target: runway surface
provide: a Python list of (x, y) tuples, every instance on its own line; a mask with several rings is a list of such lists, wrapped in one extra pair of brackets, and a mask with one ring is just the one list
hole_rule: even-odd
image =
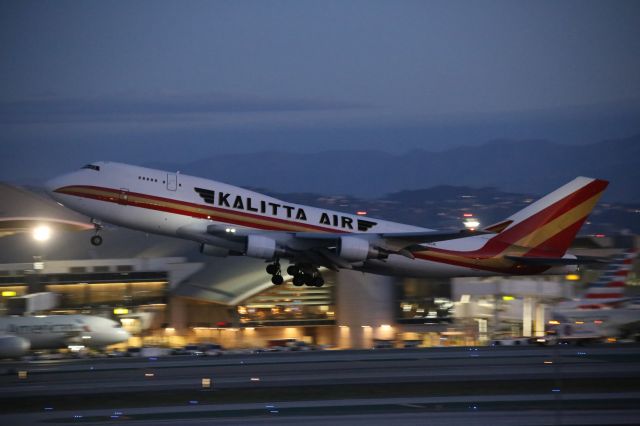
[[(612, 345), (593, 347), (497, 347), (277, 353), (226, 355), (217, 358), (183, 357), (39, 361), (26, 363), (0, 363), (0, 398), (3, 408), (0, 420), (1, 424), (75, 423), (92, 424), (132, 422), (136, 424), (208, 424), (213, 419), (219, 424), (238, 424), (251, 420), (282, 424), (393, 424), (429, 420), (429, 424), (631, 424), (639, 423), (640, 386), (640, 346)], [(210, 379), (212, 388), (203, 390), (202, 379)]]

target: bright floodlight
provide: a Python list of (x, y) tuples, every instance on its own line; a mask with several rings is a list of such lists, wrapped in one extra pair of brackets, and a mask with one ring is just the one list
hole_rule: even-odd
[(35, 240), (40, 241), (45, 241), (49, 239), (51, 235), (51, 230), (48, 226), (44, 225), (40, 225), (33, 229), (33, 231), (32, 235)]
[(468, 229), (473, 230), (477, 229), (480, 224), (479, 220), (473, 217), (466, 217), (464, 221), (464, 226)]

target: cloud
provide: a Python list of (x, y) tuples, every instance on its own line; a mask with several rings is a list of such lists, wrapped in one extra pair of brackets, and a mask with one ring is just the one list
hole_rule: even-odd
[(0, 124), (84, 123), (89, 122), (121, 122), (142, 121), (147, 122), (192, 121), (216, 115), (234, 115), (275, 113), (344, 111), (364, 108), (365, 106), (351, 103), (313, 99), (279, 99), (231, 94), (214, 93), (201, 95), (187, 94), (159, 95), (133, 95), (78, 98), (46, 97), (0, 102)]

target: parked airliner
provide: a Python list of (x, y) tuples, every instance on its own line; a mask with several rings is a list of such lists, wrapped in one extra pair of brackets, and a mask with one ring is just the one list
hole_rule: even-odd
[(590, 283), (582, 299), (562, 302), (553, 309), (552, 318), (549, 329), (554, 334), (562, 338), (580, 337), (580, 331), (602, 337), (611, 336), (640, 335), (640, 298), (625, 295), (625, 291), (627, 278), (632, 269), (637, 253), (636, 249), (631, 249), (614, 257), (608, 267), (595, 282)]
[(101, 348), (109, 345), (123, 342), (129, 339), (129, 333), (122, 328), (121, 324), (110, 319), (95, 316), (79, 315), (53, 315), (49, 316), (30, 316), (26, 317), (16, 316), (0, 317), (0, 358), (10, 358), (22, 356), (29, 350), (46, 349), (61, 349), (72, 345), (76, 345), (95, 348)]
[(100, 245), (103, 239), (99, 234), (103, 221), (146, 232), (193, 240), (199, 243), (203, 254), (216, 256), (245, 255), (270, 261), (266, 269), (276, 286), (284, 281), (279, 261), (286, 258), (291, 263), (286, 270), (295, 285), (321, 286), (324, 281), (317, 268), (350, 269), (377, 274), (418, 277), (433, 277), (547, 274), (563, 273), (584, 260), (565, 252), (608, 184), (603, 180), (579, 177), (501, 222), (478, 231), (445, 232), (291, 203), (232, 185), (177, 173), (112, 162), (96, 162), (47, 182), (46, 187), (57, 202), (92, 218), (96, 231), (90, 242)]

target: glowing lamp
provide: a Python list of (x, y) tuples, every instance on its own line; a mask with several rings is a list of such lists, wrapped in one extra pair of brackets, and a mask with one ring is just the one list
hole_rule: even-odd
[(32, 234), (33, 238), (37, 241), (46, 241), (50, 238), (51, 234), (51, 230), (48, 226), (44, 225), (39, 225), (33, 229)]
[(465, 227), (470, 230), (474, 230), (478, 228), (480, 224), (480, 223), (478, 219), (473, 217), (466, 217), (463, 222)]

